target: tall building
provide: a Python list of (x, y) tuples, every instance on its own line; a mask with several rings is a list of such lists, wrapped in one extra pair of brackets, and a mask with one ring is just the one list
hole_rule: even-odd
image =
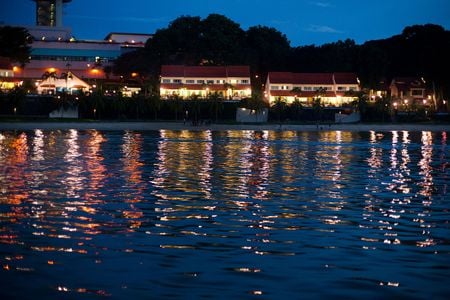
[(125, 33), (112, 33), (108, 35), (106, 40), (78, 40), (72, 36), (72, 31), (70, 27), (63, 27), (62, 20), (63, 3), (71, 2), (71, 0), (33, 0), (36, 4), (36, 20), (37, 26), (30, 26), (26, 28), (33, 39), (31, 46), (30, 61), (24, 66), (14, 65), (14, 76), (18, 79), (29, 79), (40, 80), (43, 75), (47, 73), (57, 74), (58, 77), (65, 73), (69, 72), (79, 77), (84, 80), (91, 80), (114, 78), (111, 69), (114, 60), (122, 54), (128, 52), (144, 47), (147, 39), (152, 37), (152, 34)]
[(32, 0), (36, 2), (36, 26), (42, 26), (59, 27), (63, 26), (62, 21), (62, 17), (63, 3), (71, 2), (71, 0)]

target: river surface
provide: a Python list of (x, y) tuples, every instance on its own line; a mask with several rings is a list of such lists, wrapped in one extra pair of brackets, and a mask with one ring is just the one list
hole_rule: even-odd
[(166, 131), (33, 130), (29, 131), (0, 131), (0, 299), (195, 299), (202, 298), (241, 299), (297, 299), (320, 298), (368, 299), (448, 299), (450, 291), (450, 150), (448, 132), (389, 132), (199, 131)]

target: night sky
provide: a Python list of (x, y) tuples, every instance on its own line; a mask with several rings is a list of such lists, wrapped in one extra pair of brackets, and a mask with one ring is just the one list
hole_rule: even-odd
[[(175, 0), (165, 1), (131, 0), (124, 1), (114, 0), (74, 0), (64, 7), (64, 25), (72, 28), (73, 34), (77, 39), (102, 39), (110, 32), (153, 33), (158, 29), (167, 27), (171, 21), (182, 15), (205, 17), (211, 13), (220, 13), (240, 24), (244, 30), (251, 26), (262, 25), (273, 27), (285, 34), (293, 46), (314, 44), (319, 45), (349, 38), (354, 39), (358, 44), (369, 40), (386, 38), (401, 32), (405, 26), (419, 24), (434, 23), (450, 30), (450, 0), (378, 0), (374, 1), (352, 0), (280, 0), (276, 1), (262, 0)], [(2, 1), (0, 13), (0, 24), (13, 25), (35, 25), (35, 3), (30, 0), (16, 0), (14, 1)]]

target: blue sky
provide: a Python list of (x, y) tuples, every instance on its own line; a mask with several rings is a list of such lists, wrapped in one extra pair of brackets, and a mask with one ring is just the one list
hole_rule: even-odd
[[(358, 0), (280, 0), (276, 1), (262, 0), (172, 0), (168, 1), (136, 0), (119, 1), (115, 0), (74, 0), (64, 7), (64, 25), (72, 28), (73, 34), (77, 39), (102, 39), (110, 32), (154, 33), (157, 29), (167, 27), (170, 22), (179, 16), (184, 15), (205, 17), (212, 12), (222, 14), (240, 24), (243, 29), (257, 25), (263, 25), (276, 28), (287, 36), (293, 46), (314, 44), (319, 45), (349, 38), (354, 39), (358, 44), (369, 40), (385, 38), (401, 33), (405, 26), (430, 23), (442, 25), (445, 29), (450, 29), (450, 0), (378, 0), (374, 1)], [(11, 25), (33, 25), (35, 21), (35, 3), (31, 0), (2, 1), (0, 12), (0, 23)]]

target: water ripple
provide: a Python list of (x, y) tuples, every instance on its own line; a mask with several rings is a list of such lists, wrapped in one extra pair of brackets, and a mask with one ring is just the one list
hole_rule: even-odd
[(272, 298), (306, 298), (329, 297), (352, 298), (445, 298), (449, 292), (450, 227), (448, 210), (449, 154), (447, 133), (393, 131), (356, 133), (336, 131), (322, 132), (228, 131), (160, 131), (156, 132), (79, 130), (45, 131), (37, 129), (29, 132), (0, 132), (0, 266), (2, 295), (7, 298), (36, 296), (57, 298), (83, 295), (119, 298), (154, 298), (208, 297), (247, 298), (257, 296)]

